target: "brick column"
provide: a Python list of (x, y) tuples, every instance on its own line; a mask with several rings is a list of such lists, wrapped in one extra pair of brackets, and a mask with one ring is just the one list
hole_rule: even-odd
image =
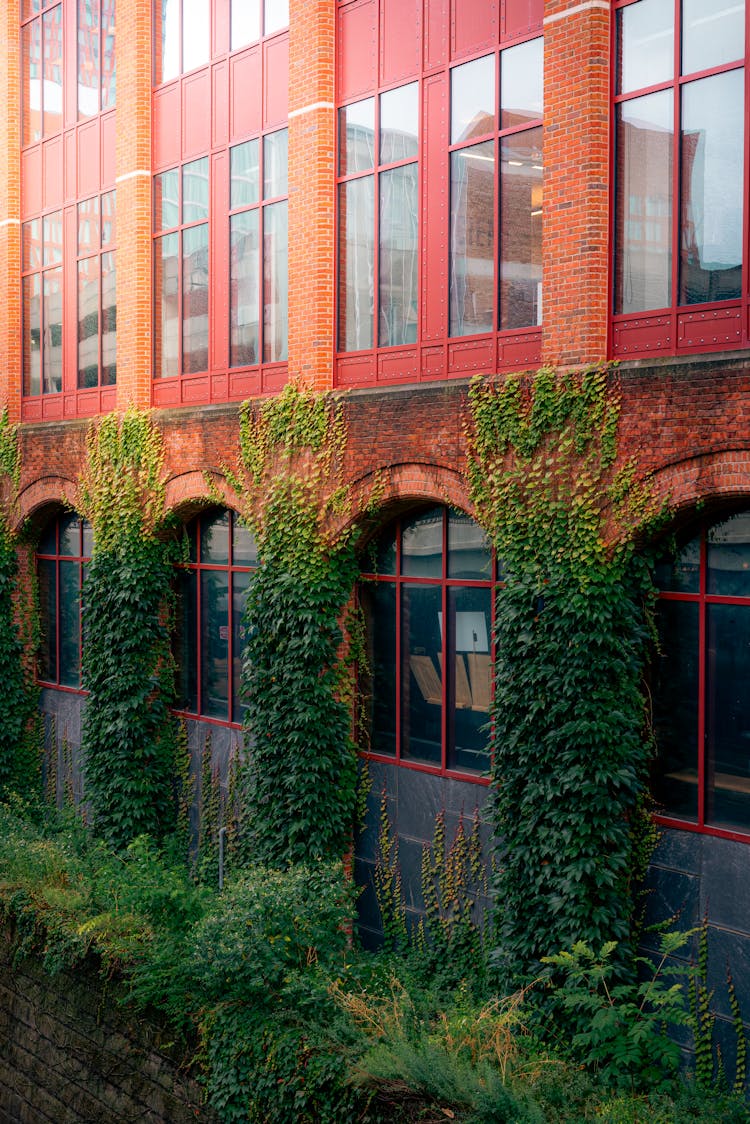
[(543, 310), (543, 362), (568, 366), (595, 362), (605, 357), (607, 340), (609, 257), (609, 106), (610, 0), (546, 0), (544, 26), (544, 175), (543, 262), (544, 277)]
[(0, 409), (6, 408), (12, 422), (20, 420), (22, 364), (21, 307), (20, 148), (21, 109), (20, 102), (20, 0), (5, 0), (0, 9)]
[(290, 0), (289, 81), (289, 375), (320, 391), (332, 387), (332, 363), (334, 340), (335, 274), (334, 264), (335, 158), (334, 63), (335, 59), (335, 0)]
[(117, 204), (117, 408), (123, 411), (129, 404), (147, 408), (151, 401), (152, 353), (151, 212), (151, 149), (152, 5), (141, 0), (117, 0), (117, 41), (116, 170)]

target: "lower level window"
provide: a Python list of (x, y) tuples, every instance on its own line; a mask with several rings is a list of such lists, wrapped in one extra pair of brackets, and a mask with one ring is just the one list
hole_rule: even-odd
[(661, 565), (656, 575), (661, 590), (659, 602), (660, 646), (654, 696), (654, 719), (659, 752), (655, 780), (655, 795), (665, 815), (704, 827), (750, 833), (750, 578), (750, 510), (704, 528), (682, 547), (676, 558)]
[(40, 538), (36, 557), (40, 618), (39, 679), (47, 684), (75, 688), (81, 687), (81, 595), (86, 564), (90, 559), (92, 547), (92, 532), (90, 524), (76, 515), (60, 515), (48, 523)]
[(242, 722), (243, 710), (240, 700), (240, 684), (243, 644), (242, 618), (252, 573), (257, 564), (257, 552), (253, 536), (231, 511), (214, 509), (199, 516), (188, 525), (189, 561), (179, 567), (176, 655), (178, 667), (178, 703), (180, 708), (190, 713), (222, 721)]
[(364, 743), (371, 753), (438, 769), (483, 772), (489, 767), (488, 734), (492, 656), (493, 558), (483, 531), (468, 516), (454, 509), (436, 507), (392, 522), (373, 543), (359, 592), (367, 628), (367, 667), (359, 674), (366, 721)]

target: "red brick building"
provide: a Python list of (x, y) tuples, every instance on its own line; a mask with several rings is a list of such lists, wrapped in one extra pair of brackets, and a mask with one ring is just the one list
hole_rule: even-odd
[[(5, 0), (0, 21), (0, 401), (23, 428), (19, 523), (30, 519), (38, 532), (37, 562), (43, 619), (42, 704), (59, 737), (77, 743), (82, 702), (78, 589), (91, 546), (88, 528), (61, 505), (74, 507), (88, 419), (129, 405), (152, 409), (166, 441), (167, 503), (188, 522), (195, 555), (186, 578), (178, 632), (181, 707), (196, 745), (210, 728), (216, 755), (224, 758), (239, 737), (239, 613), (255, 557), (246, 532), (235, 522), (220, 470), (237, 441), (238, 403), (278, 392), (291, 378), (313, 388), (347, 390), (348, 480), (357, 495), (375, 475), (383, 482), (378, 578), (365, 595), (374, 668), (368, 699), (372, 769), (391, 795), (406, 881), (418, 879), (421, 846), (440, 807), (454, 818), (484, 802), (493, 573), (481, 532), (471, 520), (461, 416), (469, 377), (619, 359), (625, 456), (635, 455), (673, 507), (680, 562), (663, 576), (664, 637), (655, 712), (661, 755), (654, 782), (667, 828), (652, 871), (658, 889), (689, 924), (708, 907), (719, 951), (747, 957), (750, 901), (744, 887), (750, 828), (750, 308), (748, 175), (747, 12), (736, 0), (243, 0)], [(205, 471), (227, 495), (227, 510), (211, 506)], [(456, 657), (443, 669), (447, 639)], [(374, 856), (362, 850), (364, 876)]]

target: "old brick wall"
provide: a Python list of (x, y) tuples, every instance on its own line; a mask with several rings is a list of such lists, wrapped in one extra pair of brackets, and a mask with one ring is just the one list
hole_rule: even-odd
[(201, 1104), (201, 1090), (186, 1071), (185, 1062), (166, 1046), (170, 1036), (146, 1020), (127, 1019), (117, 1002), (117, 988), (104, 986), (91, 967), (51, 976), (30, 960), (12, 966), (12, 933), (6, 928), (0, 931), (0, 1124), (185, 1124), (199, 1120), (211, 1124), (217, 1118)]

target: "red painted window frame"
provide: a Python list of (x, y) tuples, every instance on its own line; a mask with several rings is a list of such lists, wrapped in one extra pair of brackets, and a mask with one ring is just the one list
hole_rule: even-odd
[[(428, 276), (433, 272), (426, 243), (428, 193), (434, 204), (442, 192), (447, 199), (450, 185), (450, 151), (461, 146), (450, 144), (450, 72), (456, 66), (494, 53), (496, 73), (501, 50), (542, 37), (541, 4), (539, 18), (519, 19), (517, 11), (510, 14), (511, 34), (505, 34), (507, 4), (497, 5), (496, 40), (469, 48), (445, 49), (445, 59), (435, 66), (430, 64), (426, 45), (420, 52), (421, 66), (398, 81), (382, 82), (377, 71), (383, 59), (386, 11), (392, 17), (393, 5), (387, 0), (376, 0), (372, 45), (375, 77), (371, 85), (353, 95), (341, 96), (343, 57), (338, 33), (336, 89), (336, 212), (335, 233), (337, 284), (333, 318), (334, 358), (334, 385), (348, 388), (466, 377), (477, 372), (496, 372), (536, 368), (541, 360), (541, 326), (460, 337), (448, 336), (448, 286), (449, 208), (440, 248), (442, 290), (431, 283), (427, 294)], [(387, 92), (414, 81), (419, 82), (420, 104), (418, 235), (418, 290), (420, 295), (416, 344), (345, 352), (338, 349), (339, 296), (338, 279), (339, 214), (338, 184), (357, 177), (338, 175), (338, 155), (340, 148), (340, 110), (346, 106)], [(442, 4), (443, 33), (452, 44), (455, 0), (451, 5)], [(495, 224), (495, 293), (499, 291), (499, 259), (500, 215), (496, 205)], [(426, 329), (427, 319), (442, 303), (444, 328), (439, 334)], [(340, 0), (337, 9), (337, 26), (346, 10), (360, 7), (356, 0)], [(544, 123), (540, 120), (517, 128), (493, 132), (492, 136), (498, 146), (498, 137)], [(376, 244), (373, 284), (377, 291), (377, 248)], [(404, 27), (404, 35), (414, 34), (414, 27)], [(495, 321), (497, 325), (499, 302), (495, 301)], [(432, 18), (425, 8), (424, 23)], [(377, 315), (373, 334), (377, 339)], [(436, 131), (441, 133), (439, 143), (435, 139)], [(499, 163), (495, 175), (499, 181)]]
[[(84, 566), (91, 561), (91, 555), (85, 552), (84, 545), (87, 528), (90, 534), (90, 526), (82, 516), (77, 516), (78, 520), (79, 554), (60, 554), (60, 525), (63, 515), (59, 512), (48, 522), (47, 528), (54, 522), (56, 548), (54, 553), (46, 553), (36, 549), (34, 558), (36, 574), (40, 560), (53, 562), (55, 569), (56, 598), (55, 602), (56, 654), (57, 680), (43, 679), (39, 669), (36, 678), (38, 684), (42, 687), (83, 696), (88, 693), (82, 686), (83, 619), (82, 612), (82, 599), (84, 572)], [(60, 562), (73, 563), (78, 564), (79, 588), (78, 619), (78, 649), (79, 683), (77, 687), (60, 683), (60, 617), (61, 613), (60, 590)]]
[[(674, 0), (674, 74), (670, 80), (623, 94), (617, 92), (617, 13), (640, 0), (613, 0), (611, 23), (611, 80), (612, 124), (610, 140), (610, 236), (611, 240), (609, 297), (610, 305), (608, 351), (609, 357), (620, 360), (648, 358), (657, 355), (671, 356), (688, 355), (750, 347), (750, 265), (748, 260), (750, 167), (750, 5), (745, 5), (743, 211), (741, 296), (733, 300), (682, 305), (678, 304), (680, 256), (680, 173), (681, 91), (685, 86), (702, 78), (738, 69), (744, 64), (739, 60), (685, 75), (681, 75), (681, 0)], [(673, 90), (673, 123), (671, 304), (663, 308), (623, 314), (614, 314), (616, 225), (616, 173), (617, 163), (615, 118), (617, 105), (662, 90)]]
[[(396, 574), (380, 575), (374, 572), (361, 571), (359, 581), (396, 586), (395, 646), (396, 750), (395, 755), (360, 749), (360, 755), (363, 759), (381, 762), (397, 767), (485, 786), (492, 782), (487, 774), (448, 766), (448, 675), (441, 675), (441, 766), (402, 757), (401, 752), (402, 725), (401, 720), (401, 664), (401, 590), (403, 586), (428, 586), (441, 589), (441, 608), (444, 623), (447, 619), (448, 588), (466, 588), (489, 589), (491, 594), (490, 667), (494, 669), (495, 659), (494, 633), (497, 590), (502, 587), (502, 581), (495, 577), (485, 580), (470, 580), (447, 577), (448, 557), (448, 527), (450, 508), (442, 504), (443, 510), (442, 545), (442, 571), (440, 579), (403, 575), (401, 571), (401, 537), (403, 521), (419, 515), (421, 508), (407, 510), (383, 527), (379, 534), (393, 527), (396, 538)], [(491, 550), (491, 569), (494, 576), (498, 571), (496, 554)], [(491, 683), (491, 691), (494, 696), (494, 674)]]
[(704, 522), (697, 532), (700, 536), (699, 588), (697, 593), (662, 590), (658, 591), (658, 601), (685, 602), (698, 605), (698, 687), (696, 744), (698, 796), (697, 817), (693, 820), (656, 812), (654, 819), (665, 826), (694, 833), (750, 843), (750, 826), (745, 832), (719, 827), (706, 822), (706, 754), (704, 749), (706, 736), (706, 681), (707, 631), (706, 624), (707, 606), (714, 604), (750, 606), (750, 597), (709, 594), (706, 589), (707, 567), (707, 536), (712, 527), (723, 521), (721, 517)]

